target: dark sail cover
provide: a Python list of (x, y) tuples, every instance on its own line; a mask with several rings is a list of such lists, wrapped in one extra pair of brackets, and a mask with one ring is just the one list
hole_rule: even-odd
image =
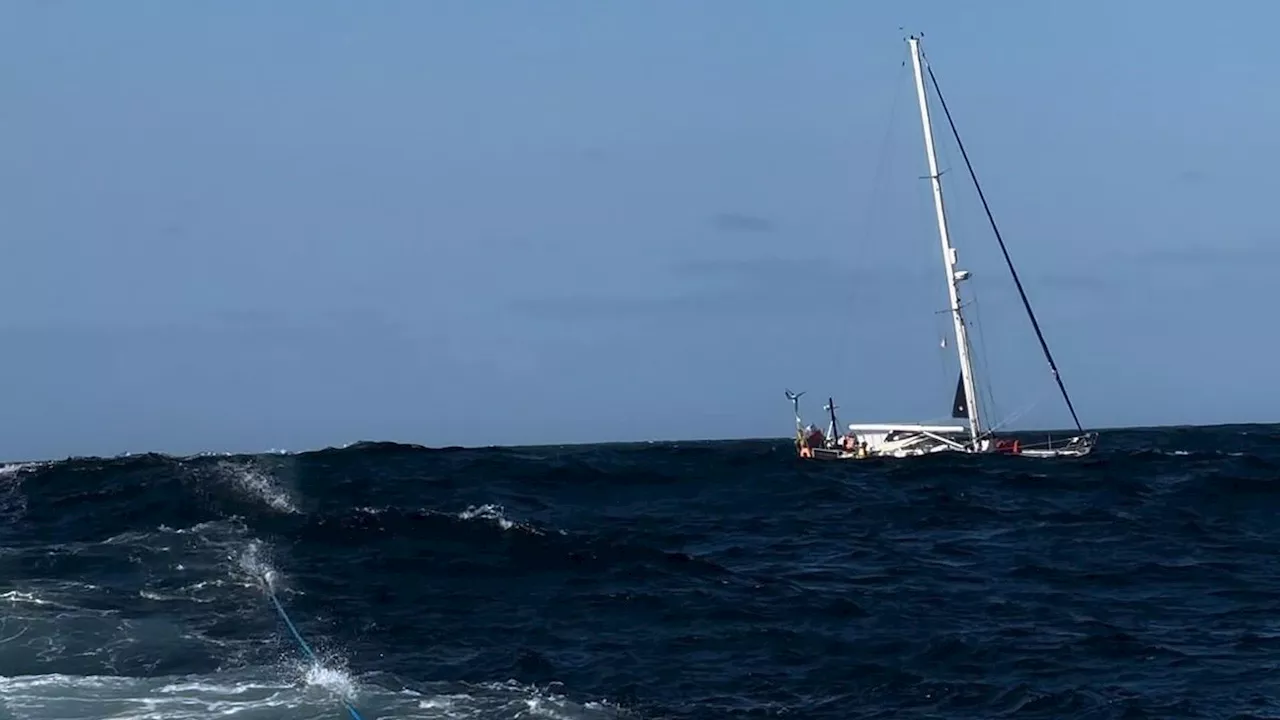
[(958, 379), (957, 386), (953, 402), (952, 418), (960, 419), (968, 417), (968, 409), (964, 389), (963, 377), (962, 373)]

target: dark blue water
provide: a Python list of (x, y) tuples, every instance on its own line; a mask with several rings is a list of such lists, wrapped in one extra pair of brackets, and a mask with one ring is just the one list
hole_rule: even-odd
[[(343, 694), (368, 718), (636, 717), (641, 718), (1146, 718), (1280, 717), (1280, 428), (1252, 426), (1109, 433), (1091, 459), (1051, 461), (1009, 457), (956, 457), (827, 464), (795, 460), (790, 441), (449, 450), (370, 444), (293, 455), (170, 457), (154, 455), (8, 466), (0, 484), (0, 718), (344, 718)], [(259, 580), (264, 573), (322, 662), (304, 663)]]

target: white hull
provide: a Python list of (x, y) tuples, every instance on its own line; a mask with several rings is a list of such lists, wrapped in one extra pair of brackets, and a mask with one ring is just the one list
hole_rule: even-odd
[(1093, 451), (1097, 440), (1097, 433), (1084, 433), (1055, 442), (1051, 440), (1043, 444), (1022, 445), (1020, 440), (983, 438), (975, 444), (971, 441), (966, 428), (917, 425), (850, 425), (848, 434), (835, 440), (813, 436), (808, 440), (802, 434), (796, 439), (800, 457), (829, 460), (859, 460), (881, 458), (906, 458), (949, 453), (977, 455), (1002, 455), (1046, 459), (1085, 457)]
[(1084, 457), (1092, 453), (1096, 445), (1097, 439), (1097, 433), (1088, 433), (1067, 439), (1061, 447), (1031, 447), (1021, 449), (1018, 455), (1022, 456), (1040, 458), (1069, 458)]

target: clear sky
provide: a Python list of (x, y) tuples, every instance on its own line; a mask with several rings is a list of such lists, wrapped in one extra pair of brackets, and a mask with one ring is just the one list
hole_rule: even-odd
[[(926, 50), (1086, 426), (1280, 420), (1274, 293), (1280, 264), (1280, 224), (1275, 218), (1280, 49), (1267, 32), (1280, 14), (1277, 3), (1114, 2), (587, 1), (175, 2), (12, 0), (0, 4), (0, 239), (6, 272), (0, 288), (1, 455), (16, 458), (145, 451), (300, 449), (367, 439), (465, 445), (787, 435), (793, 423), (783, 389), (805, 390), (810, 415), (833, 393), (846, 423), (945, 419), (956, 374), (953, 351), (940, 349), (944, 287), (904, 33), (923, 31)], [(1025, 411), (1014, 427), (1069, 425), (955, 148), (937, 125), (955, 243), (974, 278), (989, 382), (1001, 417)]]

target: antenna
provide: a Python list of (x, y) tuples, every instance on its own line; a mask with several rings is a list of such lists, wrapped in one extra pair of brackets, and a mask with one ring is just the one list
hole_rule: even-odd
[(828, 435), (831, 440), (835, 440), (839, 435), (839, 426), (835, 411), (838, 406), (834, 403), (834, 399), (829, 396), (827, 404), (822, 408), (829, 413), (830, 425)]

